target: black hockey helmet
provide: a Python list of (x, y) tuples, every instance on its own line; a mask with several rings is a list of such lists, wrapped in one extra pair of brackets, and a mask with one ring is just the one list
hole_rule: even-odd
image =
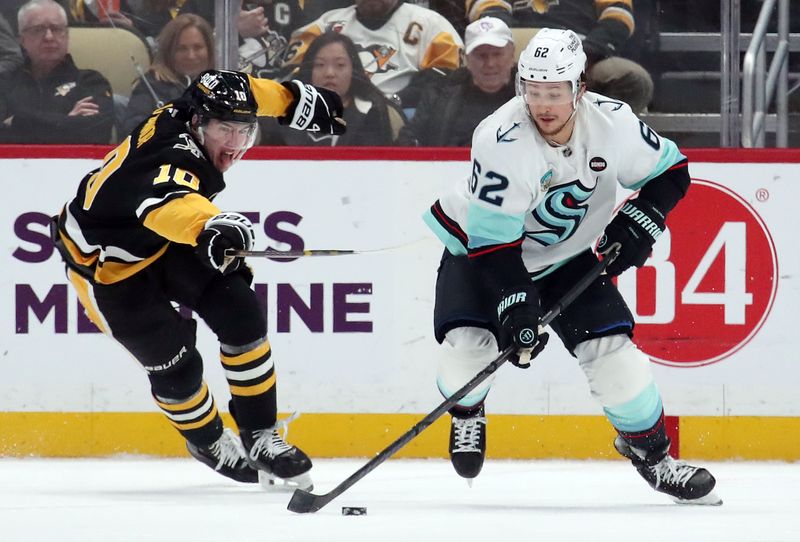
[(200, 74), (191, 85), (188, 90), (192, 114), (200, 117), (200, 124), (204, 124), (210, 119), (217, 119), (225, 121), (256, 123), (258, 105), (252, 92), (246, 75), (237, 72), (218, 70), (209, 70)]

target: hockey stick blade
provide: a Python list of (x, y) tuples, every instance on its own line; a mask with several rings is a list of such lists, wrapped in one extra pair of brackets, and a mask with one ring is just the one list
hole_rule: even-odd
[(402, 448), (445, 413), (456, 403), (497, 370), (513, 354), (513, 348), (509, 347), (466, 384), (443, 402), (439, 406), (386, 448), (328, 493), (322, 495), (318, 495), (299, 489), (295, 491), (287, 507), (291, 512), (302, 513), (316, 512), (353, 485)]
[[(509, 347), (460, 389), (442, 402), (439, 406), (350, 476), (329, 492), (319, 495), (300, 489), (295, 490), (287, 506), (288, 510), (297, 513), (312, 513), (318, 511), (344, 492), (406, 445), (492, 374), (510, 358), (514, 351), (514, 347)], [(540, 323), (542, 327), (548, 325), (592, 283), (603, 273), (608, 265), (618, 256), (620, 247), (616, 243), (604, 254), (604, 258), (596, 263), (585, 275), (566, 292), (542, 318)]]

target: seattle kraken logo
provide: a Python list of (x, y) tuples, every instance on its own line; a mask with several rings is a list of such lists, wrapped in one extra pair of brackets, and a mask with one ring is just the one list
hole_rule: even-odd
[(592, 195), (593, 190), (582, 185), (578, 179), (567, 184), (559, 186), (549, 191), (544, 199), (532, 212), (535, 219), (544, 226), (543, 230), (532, 232), (526, 232), (526, 236), (544, 246), (552, 245), (566, 240), (574, 234), (587, 212), (587, 207), (584, 203)]

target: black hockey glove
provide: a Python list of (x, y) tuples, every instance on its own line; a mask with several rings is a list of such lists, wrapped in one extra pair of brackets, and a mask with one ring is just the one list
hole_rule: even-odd
[(499, 345), (501, 351), (511, 346), (515, 346), (518, 350), (508, 359), (511, 363), (520, 368), (530, 368), (530, 361), (538, 355), (544, 348), (549, 338), (547, 333), (539, 334), (538, 330), (541, 312), (539, 295), (534, 286), (526, 285), (508, 290), (504, 290), (497, 308), (498, 319), (500, 324)]
[(337, 93), (331, 90), (306, 84), (298, 80), (292, 80), (282, 84), (291, 91), (294, 97), (294, 101), (290, 106), (285, 116), (279, 118), (279, 123), (295, 129), (332, 135), (340, 135), (346, 132), (346, 123), (342, 117), (343, 113), (343, 107), (341, 99)]
[(233, 257), (224, 255), (227, 249), (250, 250), (254, 242), (254, 234), (252, 224), (248, 218), (238, 213), (222, 213), (213, 217), (206, 222), (204, 230), (198, 235), (197, 240), (196, 252), (202, 261), (208, 266), (224, 274), (232, 273), (245, 265), (243, 257)]
[(641, 267), (650, 255), (654, 243), (663, 232), (665, 227), (665, 218), (662, 212), (645, 200), (634, 199), (625, 203), (613, 220), (608, 224), (597, 248), (599, 254), (605, 254), (617, 242), (621, 246), (619, 255), (606, 269), (607, 274), (611, 276), (617, 276), (632, 266)]

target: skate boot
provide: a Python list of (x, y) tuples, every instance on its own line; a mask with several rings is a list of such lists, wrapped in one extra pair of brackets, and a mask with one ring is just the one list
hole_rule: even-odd
[(313, 485), (309, 472), (313, 464), (308, 456), (300, 449), (287, 443), (281, 436), (279, 430), (284, 429), (284, 438), (288, 431), (288, 423), (296, 417), (292, 415), (289, 419), (280, 421), (270, 428), (256, 430), (240, 429), (243, 444), (248, 453), (248, 459), (252, 467), (258, 470), (258, 477), (261, 485), (267, 489), (273, 489), (277, 480), (281, 481), (290, 489), (300, 488), (309, 491), (313, 489)]
[(207, 446), (199, 447), (187, 441), (187, 449), (194, 458), (205, 464), (224, 476), (240, 482), (251, 483), (257, 483), (259, 479), (256, 470), (248, 463), (246, 453), (238, 436), (231, 430), (226, 428), (218, 440)]
[(630, 446), (621, 436), (617, 436), (614, 442), (614, 446), (619, 453), (629, 459), (640, 474), (654, 490), (667, 494), (675, 502), (681, 504), (721, 505), (722, 501), (714, 491), (716, 480), (706, 469), (689, 465), (682, 461), (673, 459), (668, 453), (669, 443), (661, 450), (649, 453)]
[(451, 420), (451, 426), (449, 446), (449, 451), (452, 464), (459, 475), (470, 480), (476, 477), (480, 472), (484, 462), (486, 443), (486, 421), (483, 404), (476, 410), (463, 413), (453, 413)]

